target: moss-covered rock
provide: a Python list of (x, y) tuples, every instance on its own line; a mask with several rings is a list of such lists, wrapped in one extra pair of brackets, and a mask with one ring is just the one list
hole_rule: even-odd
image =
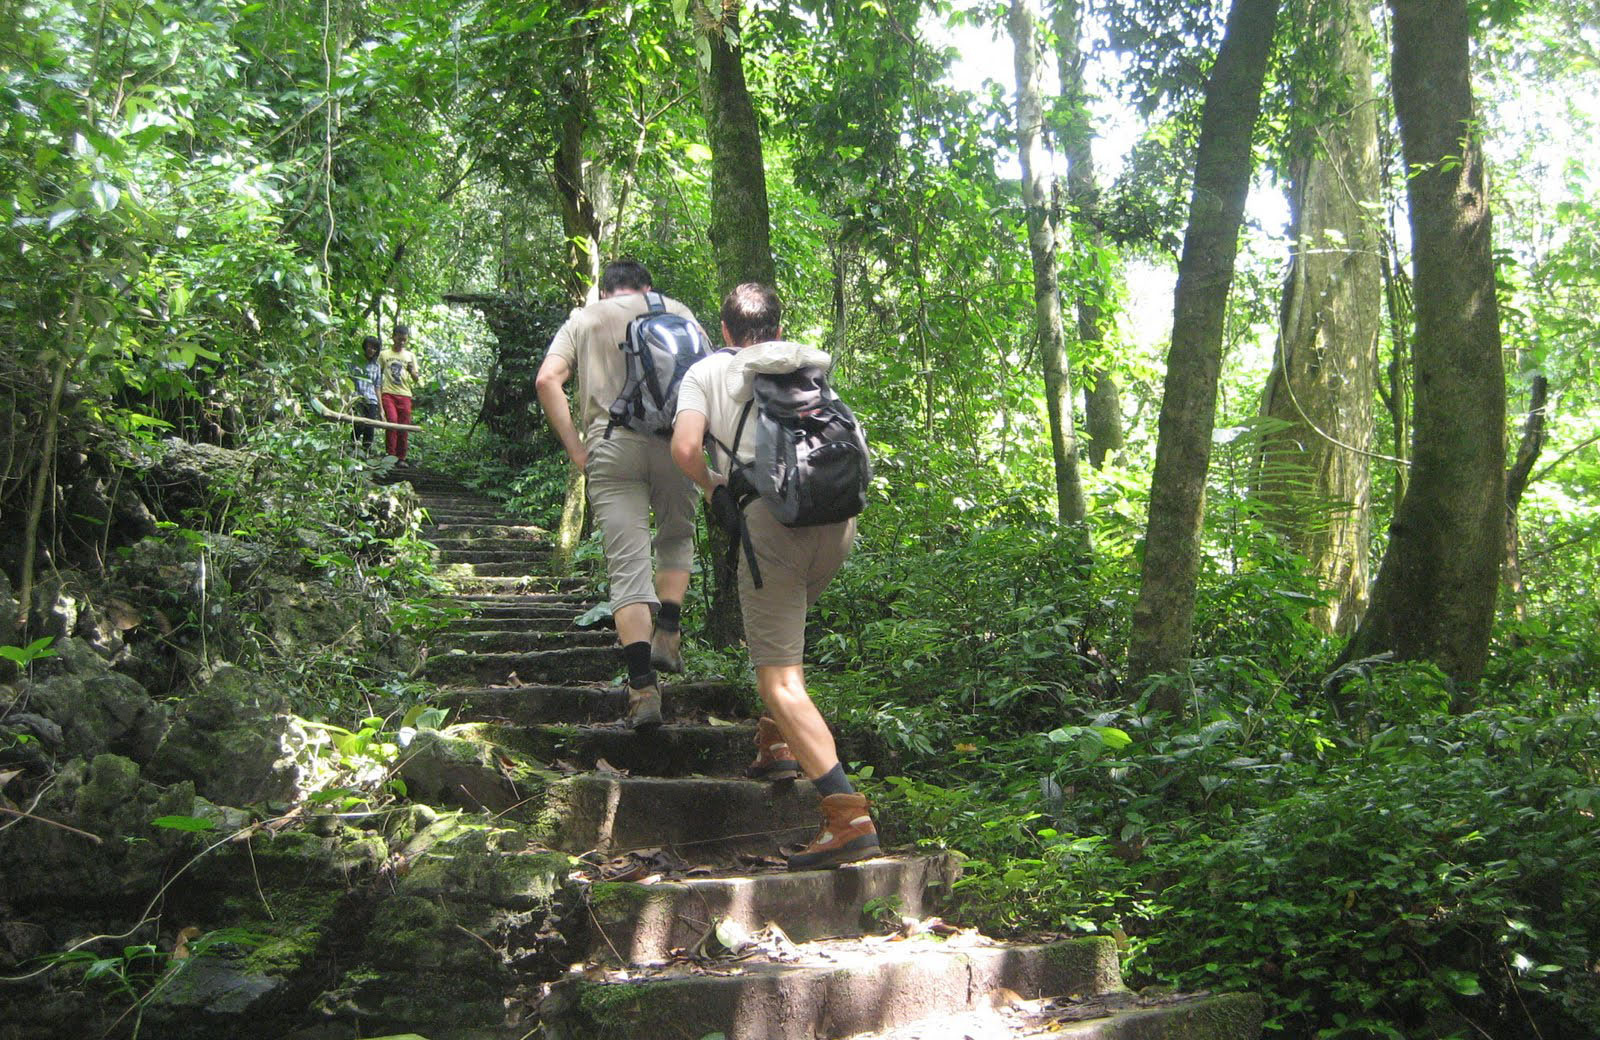
[(23, 687), (19, 700), (29, 712), (48, 718), (60, 727), (63, 742), (59, 754), (90, 759), (105, 753), (121, 755), (141, 764), (153, 759), (168, 727), (168, 708), (154, 699), (136, 680), (112, 670), (111, 665), (99, 654), (74, 637), (58, 641), (51, 677)]
[(151, 762), (151, 774), (162, 779), (192, 779), (198, 792), (213, 801), (237, 806), (292, 797), (296, 770), (281, 748), (290, 702), (282, 686), (239, 667), (223, 665), (196, 679), (193, 689), (184, 696), (166, 739)]
[(458, 725), (443, 731), (424, 730), (418, 733), (404, 755), (399, 771), (410, 797), (434, 804), (500, 812), (513, 806), (535, 807), (542, 803), (542, 793), (552, 778), (537, 764), (487, 738), (492, 731), (476, 725)]

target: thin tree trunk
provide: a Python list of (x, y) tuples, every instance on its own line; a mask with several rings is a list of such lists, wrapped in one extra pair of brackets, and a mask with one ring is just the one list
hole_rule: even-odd
[[(1207, 471), (1214, 425), (1225, 311), (1237, 253), (1238, 235), (1252, 170), (1251, 140), (1277, 17), (1278, 0), (1233, 0), (1221, 46), (1206, 87), (1189, 218), (1175, 292), (1174, 323), (1164, 388), (1139, 597), (1133, 612), (1128, 669), (1134, 681), (1180, 669), (1190, 654)], [(1169, 682), (1152, 691), (1151, 707), (1174, 714), (1183, 708), (1178, 689)]]
[(1035, 335), (1041, 348), (1056, 486), (1058, 519), (1064, 523), (1082, 522), (1086, 512), (1079, 479), (1069, 363), (1066, 355), (1058, 279), (1058, 242), (1053, 202), (1053, 175), (1044, 142), (1037, 15), (1029, 0), (1012, 0), (1007, 22), (1014, 46), (1017, 93), (1016, 107), (1018, 150), (1022, 172), (1021, 183), (1034, 278)]
[(1504, 568), (1504, 581), (1508, 610), (1518, 621), (1526, 619), (1525, 591), (1520, 560), (1520, 540), (1518, 516), (1521, 498), (1529, 482), (1532, 469), (1541, 453), (1547, 437), (1546, 430), (1548, 395), (1548, 380), (1543, 374), (1534, 376), (1530, 389), (1529, 407), (1516, 457), (1506, 475), (1506, 552)]
[(1339, 9), (1316, 8), (1315, 0), (1294, 0), (1294, 19), (1302, 25), (1321, 18), (1313, 32), (1333, 63), (1332, 74), (1302, 88), (1301, 106), (1314, 115), (1314, 128), (1300, 143), (1290, 164), (1291, 263), (1281, 307), (1278, 349), (1263, 395), (1262, 414), (1272, 420), (1262, 440), (1255, 494), (1268, 506), (1267, 521), (1304, 557), (1329, 593), (1329, 602), (1310, 611), (1312, 621), (1329, 634), (1351, 634), (1366, 604), (1370, 531), (1370, 468), (1378, 338), (1383, 290), (1381, 240), (1371, 210), (1379, 195), (1376, 121), (1373, 112), (1368, 44), (1373, 35), (1366, 8), (1348, 0)]
[(1470, 80), (1471, 18), (1466, 0), (1390, 0), (1394, 17), (1392, 79), (1406, 165), (1413, 254), (1416, 317), (1413, 465), (1408, 489), (1391, 526), (1390, 540), (1374, 586), (1371, 609), (1343, 654), (1346, 660), (1392, 650), (1399, 658), (1430, 660), (1458, 682), (1470, 682), (1481, 676), (1491, 635), (1498, 582), (1505, 553), (1506, 500), (1504, 378), (1483, 157), (1476, 131)]
[(80, 331), (79, 324), (82, 312), (84, 276), (80, 272), (65, 321), (62, 339), (62, 353), (55, 368), (44, 423), (44, 439), (40, 450), (23, 531), (22, 556), (17, 600), (19, 605), (18, 624), (26, 637), (34, 582), (39, 529), (55, 463), (55, 448), (59, 426), (60, 404), (67, 377), (78, 361), (73, 352)]
[[(1092, 117), (1088, 110), (1081, 39), (1081, 0), (1057, 0), (1053, 17), (1063, 116), (1055, 130), (1067, 165), (1067, 196), (1071, 212), (1073, 241), (1082, 243), (1087, 252), (1098, 254), (1104, 249), (1102, 233), (1083, 216), (1096, 206), (1098, 191), (1092, 154)], [(1102, 469), (1108, 456), (1121, 451), (1124, 441), (1119, 391), (1111, 370), (1101, 359), (1104, 339), (1102, 304), (1108, 289), (1097, 273), (1081, 272), (1074, 295), (1080, 360), (1084, 366), (1085, 450), (1092, 467)]]

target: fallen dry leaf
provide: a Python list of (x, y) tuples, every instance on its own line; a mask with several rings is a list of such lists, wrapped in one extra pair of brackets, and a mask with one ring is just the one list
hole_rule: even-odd
[(174, 948), (171, 955), (172, 960), (183, 960), (189, 958), (191, 955), (188, 949), (188, 941), (200, 937), (203, 933), (198, 927), (188, 926), (178, 932)]

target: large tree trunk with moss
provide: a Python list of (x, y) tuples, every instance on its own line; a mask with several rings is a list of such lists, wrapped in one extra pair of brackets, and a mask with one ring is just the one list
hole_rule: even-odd
[[(1082, 13), (1080, 0), (1057, 0), (1053, 15), (1060, 94), (1055, 132), (1067, 165), (1067, 197), (1071, 213), (1073, 241), (1083, 244), (1080, 253), (1093, 259), (1104, 250), (1103, 235), (1088, 217), (1097, 204), (1098, 189), (1092, 155), (1093, 123), (1085, 87), (1084, 57), (1080, 44)], [(1120, 451), (1124, 443), (1119, 391), (1110, 367), (1104, 360), (1104, 320), (1102, 303), (1109, 289), (1095, 264), (1088, 264), (1075, 276), (1073, 294), (1079, 347), (1078, 356), (1083, 366), (1085, 449), (1091, 466), (1101, 470), (1108, 456)]]
[(1483, 158), (1474, 116), (1469, 63), (1471, 20), (1466, 0), (1393, 0), (1392, 80), (1406, 164), (1415, 287), (1413, 462), (1408, 489), (1391, 526), (1389, 543), (1374, 586), (1371, 608), (1344, 653), (1346, 660), (1392, 650), (1399, 658), (1430, 660), (1457, 681), (1471, 682), (1481, 675), (1486, 659), (1505, 544), (1505, 389)]
[(556, 78), (559, 116), (557, 142), (551, 165), (551, 176), (559, 200), (568, 258), (564, 273), (564, 287), (574, 306), (583, 304), (588, 288), (598, 282), (600, 268), (599, 245), (599, 219), (589, 186), (584, 159), (588, 131), (593, 119), (593, 100), (591, 90), (591, 68), (599, 38), (600, 22), (589, 14), (589, 0), (576, 0), (570, 39), (563, 49), (565, 64)]
[(1030, 0), (1013, 0), (1008, 16), (1008, 26), (1014, 46), (1017, 91), (1016, 110), (1018, 151), (1021, 167), (1021, 181), (1034, 279), (1034, 330), (1043, 363), (1050, 436), (1055, 475), (1058, 519), (1064, 522), (1082, 522), (1086, 512), (1079, 478), (1069, 362), (1066, 354), (1059, 289), (1057, 220), (1054, 210), (1054, 180), (1044, 142), (1044, 114), (1040, 86), (1040, 44), (1037, 31), (1037, 15)]
[[(714, 10), (702, 0), (696, 0), (701, 96), (712, 154), (711, 185), (711, 217), (708, 233), (716, 265), (719, 294), (749, 280), (775, 285), (776, 275), (770, 244), (770, 218), (759, 124), (743, 72), (738, 0), (726, 0)], [(735, 646), (743, 637), (734, 564), (730, 564), (729, 540), (718, 524), (707, 522), (712, 575), (705, 638), (716, 647)]]
[[(1278, 0), (1233, 0), (1219, 52), (1206, 87), (1189, 218), (1175, 292), (1174, 326), (1166, 373), (1139, 596), (1134, 609), (1128, 668), (1134, 681), (1179, 670), (1190, 654), (1207, 471), (1214, 425), (1225, 311), (1234, 268), (1239, 230), (1252, 170), (1251, 141), (1277, 16)], [(1168, 682), (1152, 691), (1151, 705), (1174, 714), (1182, 709), (1178, 687)]]
[(752, 281), (776, 284), (775, 266), (770, 247), (770, 219), (759, 124), (743, 71), (738, 0), (727, 0), (714, 9), (701, 0), (696, 0), (701, 96), (711, 151), (711, 213), (709, 237), (717, 270), (718, 293), (724, 293), (740, 283)]
[(1300, 133), (1290, 165), (1291, 262), (1281, 306), (1278, 350), (1261, 401), (1264, 426), (1255, 491), (1267, 508), (1266, 519), (1308, 563), (1328, 593), (1328, 604), (1312, 609), (1311, 619), (1327, 633), (1351, 634), (1367, 602), (1370, 525), (1370, 460), (1382, 291), (1382, 242), (1373, 216), (1379, 197), (1376, 122), (1372, 106), (1370, 44), (1373, 34), (1366, 8), (1347, 0), (1317, 15), (1314, 0), (1294, 0), (1295, 21), (1308, 27), (1310, 50), (1332, 67), (1307, 78), (1300, 103), (1313, 125)]

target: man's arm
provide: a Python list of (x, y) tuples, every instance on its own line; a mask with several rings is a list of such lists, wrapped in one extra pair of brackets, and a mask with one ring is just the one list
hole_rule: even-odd
[(671, 445), (671, 454), (678, 468), (701, 488), (708, 498), (717, 484), (726, 482), (712, 473), (706, 464), (702, 447), (707, 425), (707, 417), (699, 411), (686, 411), (680, 408), (675, 417)]
[(587, 463), (587, 451), (573, 421), (564, 386), (571, 376), (571, 367), (565, 358), (548, 354), (536, 375), (536, 395), (549, 423), (557, 435), (572, 464), (581, 471)]

